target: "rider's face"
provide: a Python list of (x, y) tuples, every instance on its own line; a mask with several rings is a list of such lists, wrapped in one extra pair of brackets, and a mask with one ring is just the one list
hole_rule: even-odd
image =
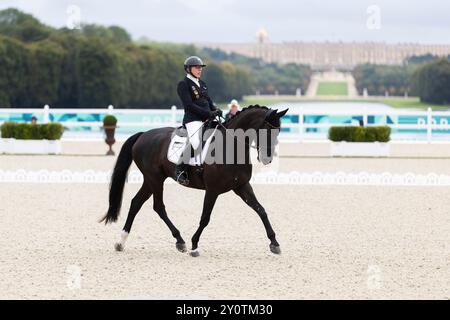
[(191, 73), (195, 76), (193, 77), (199, 78), (201, 77), (202, 69), (203, 69), (202, 66), (195, 66), (191, 67)]

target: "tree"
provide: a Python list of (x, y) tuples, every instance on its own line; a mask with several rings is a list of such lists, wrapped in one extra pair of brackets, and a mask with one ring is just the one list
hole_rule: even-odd
[(41, 107), (47, 104), (52, 104), (57, 101), (58, 97), (59, 86), (61, 81), (62, 68), (63, 58), (66, 53), (64, 49), (53, 41), (45, 40), (44, 41), (36, 42), (30, 45), (30, 57), (28, 65), (29, 69), (27, 79), (28, 84), (26, 97), (30, 97), (28, 103), (30, 107)]
[(356, 67), (353, 71), (353, 75), (355, 79), (355, 83), (358, 90), (361, 94), (367, 88), (369, 95), (385, 95), (386, 90), (390, 95), (397, 96), (401, 96), (411, 91), (411, 77), (414, 71), (418, 67), (415, 65), (406, 65), (398, 66), (384, 65), (364, 64)]
[(450, 61), (447, 59), (441, 59), (427, 63), (417, 70), (413, 77), (415, 83), (414, 85), (422, 102), (426, 102), (436, 104), (450, 104)]
[(118, 70), (118, 54), (114, 47), (101, 38), (92, 38), (80, 49), (79, 56), (79, 96), (79, 105), (85, 107), (104, 107), (110, 104), (116, 105), (120, 100), (120, 82)]
[(131, 42), (131, 37), (126, 30), (120, 27), (116, 26), (105, 27), (95, 24), (84, 24), (81, 28), (82, 34), (88, 37), (96, 37), (113, 42), (118, 43), (127, 43)]
[(3, 106), (14, 106), (21, 105), (21, 97), (25, 97), (27, 94), (27, 77), (29, 73), (29, 66), (30, 52), (26, 45), (15, 39), (6, 37), (0, 36), (0, 104)]
[(16, 9), (12, 8), (0, 11), (0, 34), (12, 37), (26, 42), (37, 41), (42, 40), (48, 37), (52, 30), (50, 27), (48, 27), (41, 23), (35, 18), (32, 15), (26, 14)]
[(224, 102), (234, 98), (241, 99), (243, 95), (253, 93), (256, 88), (262, 88), (263, 93), (273, 93), (275, 89), (282, 93), (294, 94), (298, 87), (306, 90), (311, 72), (310, 67), (292, 64), (287, 65), (267, 64), (261, 60), (236, 54), (228, 54), (219, 50), (200, 49), (195, 46), (153, 42), (134, 43), (126, 30), (116, 26), (106, 27), (93, 24), (84, 25), (81, 30), (64, 28), (56, 29), (44, 25), (32, 16), (14, 9), (0, 10), (0, 102), (3, 106), (24, 107), (41, 107), (46, 104), (56, 107), (105, 107), (110, 104), (123, 108), (165, 108), (174, 104), (180, 104), (176, 89), (177, 83), (184, 77), (183, 63), (187, 56), (200, 55), (207, 64), (204, 76), (215, 102)]

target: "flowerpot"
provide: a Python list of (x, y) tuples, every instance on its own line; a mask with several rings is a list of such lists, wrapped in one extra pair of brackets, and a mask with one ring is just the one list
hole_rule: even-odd
[(332, 142), (330, 145), (330, 155), (334, 156), (347, 157), (345, 156), (354, 157), (388, 157), (390, 153), (390, 142), (351, 142), (341, 141), (339, 142)]
[(115, 142), (116, 141), (114, 135), (115, 137), (115, 130), (117, 126), (103, 126), (104, 132), (105, 130), (106, 137), (105, 141), (109, 147), (109, 149), (106, 154), (107, 155), (115, 155), (114, 151), (112, 150), (112, 146)]
[(59, 140), (47, 140), (47, 153), (50, 154), (60, 154), (61, 152), (61, 141)]

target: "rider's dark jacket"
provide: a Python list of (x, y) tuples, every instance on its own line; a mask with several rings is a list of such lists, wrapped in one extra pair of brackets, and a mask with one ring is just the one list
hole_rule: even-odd
[(217, 110), (208, 94), (208, 90), (205, 82), (199, 79), (200, 88), (197, 84), (187, 77), (186, 77), (181, 81), (179, 82), (177, 88), (177, 92), (180, 98), (185, 111), (183, 121), (183, 125), (190, 122), (195, 121), (204, 121), (208, 119), (212, 111)]

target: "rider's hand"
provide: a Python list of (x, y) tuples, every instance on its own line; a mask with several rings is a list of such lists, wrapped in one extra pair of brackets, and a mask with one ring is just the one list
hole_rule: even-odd
[(222, 117), (223, 113), (221, 109), (216, 109), (217, 115), (221, 117)]
[(209, 119), (213, 119), (218, 115), (216, 111), (211, 111), (209, 117)]

